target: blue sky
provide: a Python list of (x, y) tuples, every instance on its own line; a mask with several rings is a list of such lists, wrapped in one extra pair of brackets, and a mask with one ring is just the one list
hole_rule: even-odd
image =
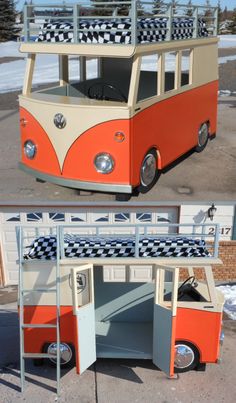
[[(230, 9), (236, 8), (236, 0), (221, 0), (221, 7), (223, 8), (226, 6)], [(18, 0), (17, 5), (17, 9), (21, 10), (25, 1), (26, 0)], [(34, 0), (36, 1), (32, 1), (36, 4), (45, 4), (49, 3), (48, 1), (44, 0)], [(201, 5), (205, 4), (205, 0), (193, 0), (193, 4), (201, 4)], [(219, 0), (211, 0), (211, 2), (212, 6), (213, 6), (217, 5), (218, 1)], [(63, 3), (63, 1), (61, 0), (54, 0), (53, 3), (58, 4)], [(71, 3), (78, 2), (80, 1), (69, 0), (68, 3)], [(188, 3), (187, 2), (187, 0), (182, 0), (181, 3), (182, 4)], [(168, 0), (165, 1), (168, 2)]]

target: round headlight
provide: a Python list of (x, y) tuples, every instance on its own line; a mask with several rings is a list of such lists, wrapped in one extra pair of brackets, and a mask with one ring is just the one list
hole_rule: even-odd
[(32, 159), (35, 157), (37, 149), (35, 144), (30, 140), (27, 140), (24, 144), (24, 152), (27, 158)]
[(96, 156), (94, 160), (94, 164), (97, 171), (97, 172), (105, 174), (107, 174), (113, 171), (114, 165), (114, 161), (111, 155), (107, 153), (101, 153), (97, 155)]

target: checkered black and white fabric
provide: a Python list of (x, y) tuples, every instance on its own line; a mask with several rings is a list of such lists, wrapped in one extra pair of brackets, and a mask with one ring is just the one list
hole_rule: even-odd
[[(108, 43), (131, 44), (131, 32), (127, 30), (131, 29), (131, 20), (128, 18), (124, 20), (108, 20), (110, 21), (95, 19), (97, 20), (79, 20), (79, 43)], [(138, 34), (138, 43), (145, 43), (163, 41), (166, 39), (167, 33), (167, 18), (139, 18), (137, 24)], [(36, 42), (74, 42), (73, 31), (73, 23), (58, 20), (58, 21), (44, 23), (41, 28)], [(190, 18), (173, 18), (172, 35), (172, 40), (188, 39), (193, 37), (193, 28), (194, 20)], [(208, 32), (204, 20), (199, 19), (198, 24), (198, 35), (201, 37), (208, 37)]]
[[(135, 236), (123, 237), (100, 237), (94, 236), (88, 237), (84, 237), (76, 235), (65, 234), (64, 239), (64, 247), (65, 257), (70, 258), (96, 258), (100, 257), (104, 258), (108, 257), (112, 258), (127, 257), (135, 257)], [(211, 255), (206, 248), (205, 241), (198, 239), (191, 239), (184, 237), (164, 238), (156, 238), (152, 236), (140, 238), (139, 245), (139, 257), (206, 257)], [(55, 259), (57, 251), (57, 241), (56, 236), (50, 235), (36, 238), (32, 244), (27, 247), (27, 251), (24, 255), (25, 259)]]

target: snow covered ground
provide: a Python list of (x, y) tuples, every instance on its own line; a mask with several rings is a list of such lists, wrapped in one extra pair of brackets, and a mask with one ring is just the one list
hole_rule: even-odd
[(230, 318), (231, 319), (236, 320), (236, 285), (223, 285), (218, 287), (217, 287), (224, 295), (225, 298), (224, 311)]
[(223, 48), (236, 47), (236, 35), (220, 35), (219, 38), (220, 39), (219, 46), (221, 48)]
[[(25, 59), (20, 59), (15, 61), (0, 64), (0, 93), (3, 93), (12, 91), (21, 90), (24, 78), (25, 66)], [(40, 55), (37, 60), (33, 83), (35, 85), (43, 84), (58, 81), (58, 59), (56, 55)], [(15, 42), (9, 42), (5, 43), (0, 43), (0, 57), (25, 57), (25, 54), (19, 53), (19, 43)], [(224, 36), (220, 36), (219, 48), (236, 47), (236, 35), (228, 35)], [(72, 60), (70, 64), (70, 77), (73, 79), (79, 76), (79, 68), (77, 60)], [(96, 74), (96, 61), (91, 61), (88, 69), (90, 78)], [(146, 59), (144, 66), (148, 69), (152, 69), (156, 63), (152, 56)], [(221, 64), (231, 60), (236, 60), (236, 54), (218, 58), (220, 64)], [(170, 71), (174, 65), (174, 59), (172, 55), (168, 59), (167, 67)], [(188, 58), (185, 56), (183, 67), (187, 68), (188, 64)]]

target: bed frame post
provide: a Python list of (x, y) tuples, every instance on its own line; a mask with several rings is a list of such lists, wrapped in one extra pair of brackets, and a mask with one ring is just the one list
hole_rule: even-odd
[(139, 243), (140, 237), (139, 226), (136, 226), (135, 229), (135, 258), (139, 258)]
[(193, 18), (194, 18), (193, 25), (193, 38), (197, 38), (198, 36), (198, 7), (196, 6), (194, 7)]
[(29, 7), (28, 5), (24, 5), (24, 42), (29, 42), (30, 36), (30, 31), (29, 33), (30, 27), (30, 22), (28, 18), (28, 7)]
[(215, 8), (214, 13), (214, 26), (213, 35), (216, 36), (218, 35), (218, 8)]
[(34, 54), (28, 54), (26, 69), (25, 76), (22, 93), (23, 95), (27, 95), (31, 92), (33, 76), (34, 69), (35, 63), (35, 59), (36, 55)]
[(74, 4), (73, 7), (73, 29), (74, 43), (78, 43), (78, 36), (79, 38), (78, 31), (78, 14), (79, 8), (78, 4)]
[(215, 285), (214, 277), (213, 276), (212, 267), (210, 266), (206, 266), (204, 267), (205, 271), (205, 274), (208, 288), (210, 299), (210, 300), (212, 303), (216, 303), (217, 301)]
[(132, 68), (130, 84), (130, 88), (129, 95), (128, 104), (129, 106), (136, 105), (137, 101), (138, 89), (139, 78), (140, 74), (141, 60), (141, 56), (135, 56), (133, 61)]
[(219, 245), (220, 229), (220, 225), (218, 224), (216, 224), (215, 229), (215, 235), (214, 250), (214, 257), (217, 258), (219, 253)]
[(172, 27), (173, 11), (173, 7), (171, 3), (168, 7), (167, 12), (167, 18), (168, 18), (167, 22), (167, 26), (166, 39), (167, 41), (171, 41), (172, 37)]
[(68, 56), (66, 55), (59, 55), (59, 78), (60, 86), (64, 86), (64, 85), (68, 84), (69, 80), (68, 62)]
[(131, 44), (134, 46), (136, 46), (137, 42), (137, 18), (138, 14), (137, 9), (137, 0), (132, 0), (131, 3)]

